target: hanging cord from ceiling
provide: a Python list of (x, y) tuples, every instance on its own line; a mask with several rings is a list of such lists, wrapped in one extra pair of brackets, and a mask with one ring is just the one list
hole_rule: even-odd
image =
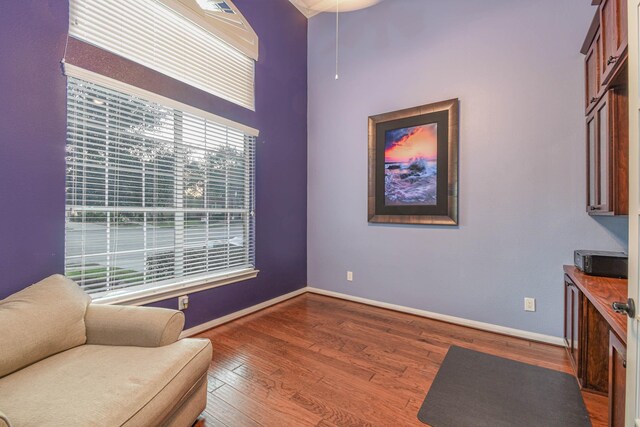
[(339, 80), (339, 12), (340, 0), (336, 0), (336, 38), (335, 61), (335, 80)]

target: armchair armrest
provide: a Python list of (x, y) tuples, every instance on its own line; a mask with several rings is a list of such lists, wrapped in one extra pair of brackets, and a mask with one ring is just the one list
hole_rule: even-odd
[(1, 411), (0, 412), (0, 427), (11, 427), (11, 424), (5, 414)]
[(87, 335), (87, 344), (111, 345), (118, 346), (158, 347), (176, 342), (184, 326), (184, 314), (180, 311), (160, 308), (91, 304), (87, 308), (85, 320)]

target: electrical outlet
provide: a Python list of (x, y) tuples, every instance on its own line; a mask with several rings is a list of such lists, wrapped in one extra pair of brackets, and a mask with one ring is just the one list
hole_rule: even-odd
[(347, 271), (347, 281), (353, 281), (353, 272), (349, 271)]
[(185, 296), (180, 296), (178, 299), (178, 309), (180, 310), (184, 310), (188, 308), (189, 303), (189, 299), (188, 295), (183, 295)]
[(527, 311), (531, 312), (535, 312), (536, 310), (535, 298), (524, 297), (524, 310)]

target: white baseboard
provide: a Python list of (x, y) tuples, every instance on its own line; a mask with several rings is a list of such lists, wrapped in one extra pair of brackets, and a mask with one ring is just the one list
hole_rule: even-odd
[(330, 291), (312, 287), (305, 288), (309, 292), (364, 304), (419, 316), (427, 318), (487, 331), (534, 341), (546, 343), (558, 346), (564, 346), (564, 342), (563, 338), (516, 329), (457, 317), (427, 311), (373, 300)]
[(564, 346), (563, 338), (516, 329), (437, 313), (378, 301), (336, 292), (321, 289), (308, 286), (278, 297), (196, 326), (183, 331), (179, 338), (192, 336), (207, 330), (282, 302), (307, 292), (323, 295), (373, 306), (410, 314), (422, 317), (501, 334), (559, 346)]
[(280, 296), (253, 306), (244, 309), (199, 325), (193, 327), (183, 331), (180, 335), (180, 338), (192, 336), (207, 330), (255, 312), (279, 303), (287, 300), (307, 292), (307, 288), (302, 288)]

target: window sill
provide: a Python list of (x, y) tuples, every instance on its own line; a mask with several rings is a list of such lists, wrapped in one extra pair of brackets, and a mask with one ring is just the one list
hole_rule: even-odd
[(148, 289), (141, 289), (115, 295), (104, 295), (95, 297), (92, 302), (97, 304), (130, 305), (143, 305), (180, 296), (210, 289), (255, 278), (258, 274), (260, 270), (252, 269), (244, 269), (225, 274), (190, 280)]

